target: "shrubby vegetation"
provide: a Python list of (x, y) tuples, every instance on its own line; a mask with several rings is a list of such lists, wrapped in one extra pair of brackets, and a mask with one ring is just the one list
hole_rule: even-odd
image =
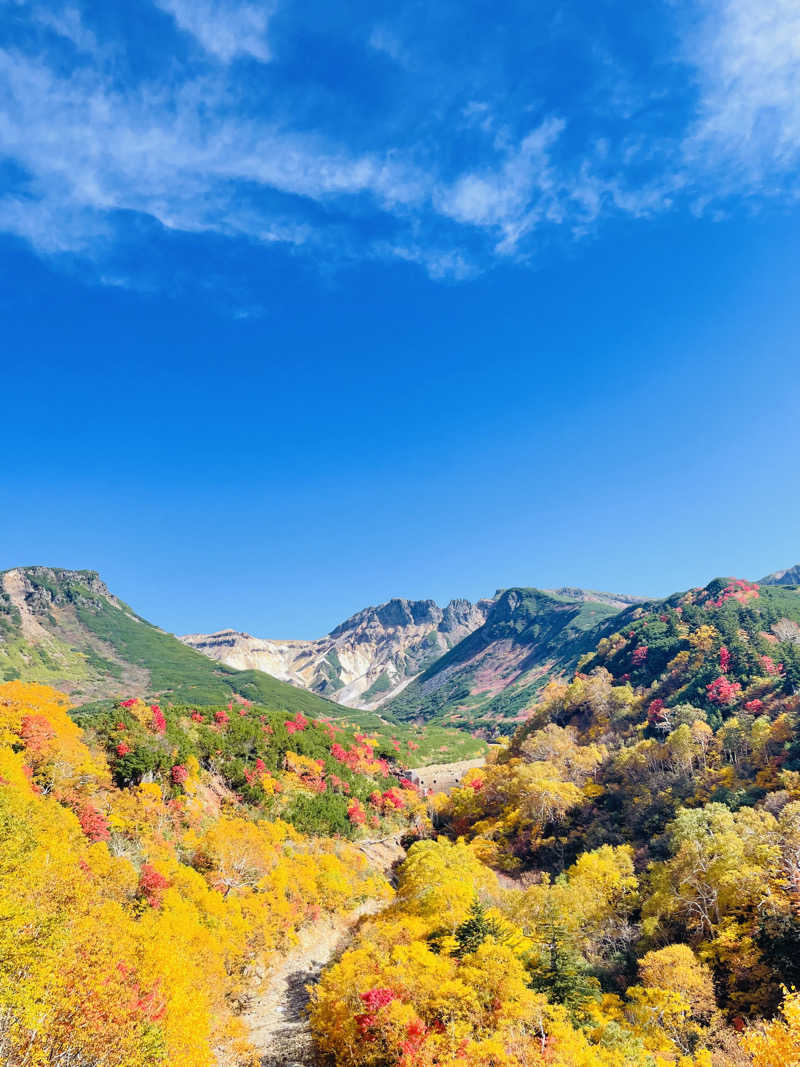
[(710, 1053), (697, 1046), (716, 1010), (710, 971), (689, 948), (679, 944), (645, 955), (625, 997), (604, 992), (581, 955), (581, 947), (603, 957), (608, 939), (636, 903), (636, 884), (629, 850), (604, 849), (586, 855), (560, 886), (537, 885), (526, 891), (504, 891), (470, 846), (441, 839), (414, 844), (403, 866), (395, 902), (361, 932), (358, 942), (323, 978), (313, 995), (312, 1019), (320, 1047), (344, 1067), (363, 1067), (467, 1064), (496, 1067), (606, 1065), (711, 1065)]
[(638, 605), (619, 616), (625, 628), (605, 636), (571, 682), (551, 682), (506, 747), (435, 805), (435, 823), (443, 837), (414, 844), (402, 869), (395, 903), (363, 930), (358, 942), (324, 978), (314, 997), (313, 1018), (321, 1046), (350, 1067), (471, 1063), (514, 1067), (524, 1064), (695, 1065), (776, 1067), (800, 1062), (800, 1001), (792, 989), (800, 978), (800, 755), (798, 747), (798, 596), (793, 590), (763, 590), (746, 583), (725, 580), (658, 605)]
[(11, 682), (0, 687), (0, 1060), (11, 1067), (72, 1064), (123, 1067), (166, 1064), (193, 1067), (211, 1064), (218, 1049), (227, 1063), (251, 1062), (236, 1012), (261, 970), (290, 945), (303, 923), (391, 893), (385, 880), (370, 873), (364, 858), (345, 838), (424, 826), (423, 805), (410, 784), (396, 779), (365, 737), (348, 737), (331, 725), (260, 712), (244, 704), (209, 709), (167, 708), (129, 700), (83, 731), (70, 719), (67, 698), (44, 686)]
[(623, 628), (605, 634), (571, 681), (551, 682), (512, 738), (447, 796), (422, 799), (402, 774), (417, 755), (406, 739), (368, 736), (356, 727), (258, 706), (242, 698), (207, 707), (125, 701), (71, 721), (64, 697), (42, 687), (10, 683), (0, 688), (0, 1058), (12, 1065), (204, 1065), (221, 1048), (229, 1063), (245, 1062), (248, 1053), (236, 1016), (256, 971), (285, 949), (304, 922), (372, 895), (390, 901), (388, 885), (370, 874), (351, 839), (403, 833), (411, 843), (389, 906), (361, 927), (355, 941), (315, 988), (310, 1012), (320, 1051), (342, 1067), (479, 1067), (668, 1067), (777, 1067), (800, 1062), (800, 892), (799, 603), (796, 592), (723, 581), (660, 604), (636, 606), (618, 616)]

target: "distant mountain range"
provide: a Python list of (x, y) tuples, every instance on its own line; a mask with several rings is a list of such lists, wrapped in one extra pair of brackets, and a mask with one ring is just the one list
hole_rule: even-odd
[[(413, 601), (398, 598), (357, 613), (324, 637), (313, 641), (281, 641), (261, 639), (231, 630), (183, 636), (181, 640), (212, 658), (233, 667), (258, 669), (347, 705), (370, 710), (386, 705), (406, 717), (429, 716), (476, 675), (476, 693), (486, 693), (474, 702), (481, 707), (509, 685), (525, 691), (560, 664), (566, 668), (585, 648), (580, 636), (601, 621), (637, 601), (635, 597), (570, 588), (547, 591), (526, 589), (501, 591), (474, 604), (466, 600), (452, 600), (444, 609), (431, 600)], [(489, 683), (488, 676), (493, 655), (499, 664)]]
[(323, 638), (310, 641), (293, 640), (283, 641), (262, 639), (231, 630), (208, 634), (187, 635), (181, 638), (184, 643), (217, 661), (236, 667), (262, 670), (280, 679), (353, 707), (374, 708), (387, 701), (452, 647), (484, 623), (493, 601), (485, 600), (473, 604), (466, 600), (454, 600), (442, 609), (432, 600), (414, 601), (396, 598), (376, 607), (366, 608), (344, 622)]
[(761, 579), (758, 584), (765, 585), (800, 586), (800, 564), (799, 564), (784, 570), (777, 571)]
[(537, 693), (553, 676), (573, 672), (582, 654), (590, 652), (621, 611), (639, 602), (637, 598), (592, 594), (582, 590), (543, 591), (529, 588), (505, 589), (494, 601), (484, 623), (421, 674), (383, 710), (401, 719), (438, 719), (451, 725), (467, 725), (494, 733), (503, 722), (520, 718)]
[[(570, 675), (582, 663), (590, 662), (599, 642), (665, 602), (562, 586), (555, 590), (509, 588), (476, 603), (455, 599), (442, 608), (431, 600), (395, 599), (357, 613), (322, 638), (312, 641), (263, 639), (232, 630), (175, 637), (142, 618), (111, 593), (95, 572), (30, 566), (0, 572), (0, 680), (18, 678), (51, 684), (68, 692), (77, 704), (118, 696), (150, 695), (202, 704), (226, 701), (237, 695), (269, 705), (313, 714), (341, 714), (343, 705), (398, 721), (436, 721), (489, 735), (508, 731), (535, 701), (537, 693), (551, 678)], [(800, 565), (765, 577), (759, 585), (788, 587), (800, 585)]]

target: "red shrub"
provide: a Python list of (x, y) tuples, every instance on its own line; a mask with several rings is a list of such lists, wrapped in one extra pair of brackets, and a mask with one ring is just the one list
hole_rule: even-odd
[(82, 806), (78, 814), (79, 821), (84, 834), (93, 842), (101, 841), (110, 839), (110, 834), (106, 818), (87, 800)]
[(185, 783), (189, 777), (189, 773), (186, 767), (181, 764), (176, 764), (171, 769), (170, 775), (172, 783), (176, 785), (181, 785)]
[(164, 892), (169, 886), (169, 881), (148, 863), (144, 863), (140, 872), (138, 888), (140, 896), (144, 898), (150, 906), (156, 908), (160, 906), (162, 901)]
[(720, 705), (728, 705), (734, 702), (741, 690), (741, 684), (732, 682), (724, 676), (720, 676), (707, 686), (707, 692), (709, 700)]

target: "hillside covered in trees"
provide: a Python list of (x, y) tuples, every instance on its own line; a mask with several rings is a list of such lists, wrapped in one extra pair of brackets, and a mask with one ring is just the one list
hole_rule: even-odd
[(425, 808), (413, 787), (375, 751), (373, 740), (330, 724), (241, 704), (203, 711), (158, 707), (130, 698), (82, 731), (70, 717), (67, 699), (47, 687), (15, 682), (0, 685), (0, 1058), (9, 1067), (32, 1064), (173, 1065), (199, 1067), (220, 1054), (228, 1064), (252, 1060), (238, 1016), (255, 979), (290, 945), (303, 924), (391, 892), (383, 876), (372, 872), (352, 839), (425, 829)]
[(800, 970), (800, 751), (798, 747), (798, 592), (792, 588), (767, 588), (736, 580), (720, 580), (660, 603), (635, 605), (620, 615), (571, 680), (550, 682), (512, 737), (484, 768), (471, 770), (449, 796), (436, 798), (432, 817), (439, 837), (412, 845), (392, 905), (362, 930), (353, 948), (328, 972), (314, 996), (313, 1019), (320, 1046), (346, 1065), (465, 1063), (479, 1064), (694, 1065), (779, 1067), (800, 1062)]
[[(800, 858), (800, 596), (796, 587), (725, 580), (662, 601), (634, 604), (604, 621), (597, 645), (584, 651), (574, 676), (550, 681), (526, 708), (516, 731), (447, 795), (422, 797), (404, 772), (418, 761), (419, 742), (397, 732), (376, 738), (351, 724), (233, 697), (225, 703), (147, 702), (134, 696), (71, 710), (67, 698), (42, 685), (13, 681), (0, 685), (0, 1058), (11, 1067), (36, 1065), (242, 1067), (260, 1062), (243, 1022), (243, 1010), (303, 929), (324, 915), (346, 914), (368, 900), (377, 914), (361, 922), (349, 947), (311, 993), (310, 1019), (321, 1062), (348, 1067), (480, 1067), (668, 1067), (780, 1067), (800, 1061)], [(366, 862), (360, 843), (401, 837), (408, 851), (392, 885)]]

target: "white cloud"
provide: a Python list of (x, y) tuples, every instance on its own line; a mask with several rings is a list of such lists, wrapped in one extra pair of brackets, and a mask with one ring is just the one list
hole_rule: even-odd
[[(351, 155), (321, 138), (287, 132), (270, 123), (239, 119), (214, 108), (225, 98), (224, 87), (210, 79), (188, 83), (175, 92), (156, 88), (132, 96), (115, 90), (92, 70), (62, 78), (35, 59), (0, 51), (0, 95), (12, 104), (0, 113), (0, 137), (5, 153), (32, 176), (25, 199), (6, 205), (6, 215), (17, 219), (13, 232), (22, 232), (21, 216), (27, 207), (37, 219), (47, 210), (69, 208), (70, 218), (121, 210), (144, 212), (172, 229), (244, 233), (260, 240), (305, 240), (306, 227), (282, 221), (280, 209), (259, 209), (237, 189), (237, 183), (319, 202), (333, 197), (368, 195), (384, 210), (417, 202), (425, 195), (425, 176), (385, 155)], [(34, 220), (29, 228), (29, 239), (42, 249), (53, 241)], [(61, 240), (83, 244), (78, 227), (68, 225)]]
[[(433, 278), (464, 278), (476, 272), (476, 258), (462, 249), (457, 234), (433, 240), (426, 233), (426, 218), (473, 227), (493, 236), (502, 255), (513, 252), (519, 239), (541, 220), (560, 221), (570, 210), (558, 198), (567, 195), (557, 184), (547, 152), (563, 128), (560, 120), (546, 121), (514, 147), (504, 148), (497, 168), (466, 173), (449, 184), (398, 150), (356, 154), (320, 135), (294, 133), (266, 120), (243, 119), (230, 112), (227, 82), (209, 76), (184, 83), (176, 89), (155, 85), (134, 95), (118, 90), (93, 68), (82, 68), (65, 77), (37, 58), (0, 50), (0, 96), (12, 105), (0, 113), (0, 136), (6, 153), (30, 176), (23, 191), (0, 200), (0, 226), (32, 243), (41, 253), (107, 251), (113, 241), (114, 219), (121, 213), (140, 212), (172, 230), (245, 236), (258, 242), (331, 247), (319, 218), (312, 223), (297, 210), (297, 200), (313, 205), (368, 198), (376, 209), (408, 232), (397, 240), (364, 240), (362, 254), (392, 256), (421, 264)], [(353, 242), (338, 236), (341, 256), (351, 256)], [(291, 198), (291, 204), (275, 200), (275, 195)]]
[(463, 281), (476, 276), (480, 271), (477, 263), (464, 252), (458, 250), (433, 248), (411, 244), (399, 244), (389, 245), (378, 242), (373, 251), (382, 258), (394, 258), (422, 266), (431, 278), (438, 281)]
[(194, 37), (204, 49), (224, 62), (228, 62), (240, 55), (247, 55), (266, 63), (271, 57), (268, 39), (269, 23), (277, 5), (269, 0), (259, 0), (253, 3), (232, 3), (219, 0), (153, 0), (161, 9), (172, 15), (180, 28)]
[(93, 32), (87, 28), (78, 9), (69, 5), (59, 10), (55, 4), (34, 6), (33, 11), (33, 16), (35, 20), (69, 41), (80, 51), (88, 53), (97, 53), (99, 49), (97, 38)]
[(386, 55), (398, 64), (405, 65), (408, 61), (408, 52), (397, 34), (385, 25), (377, 25), (371, 31), (368, 42), (373, 49)]
[[(695, 67), (697, 106), (665, 130), (626, 125), (595, 131), (593, 117), (543, 115), (531, 130), (532, 103), (515, 115), (503, 110), (501, 93), (491, 94), (491, 103), (468, 94), (426, 118), (424, 131), (395, 114), (382, 148), (380, 123), (373, 130), (378, 147), (363, 150), (351, 144), (345, 127), (293, 129), (290, 118), (255, 117), (238, 106), (247, 87), (238, 86), (228, 61), (243, 53), (267, 61), (271, 4), (215, 3), (210, 0), (156, 0), (222, 64), (171, 70), (170, 77), (125, 88), (112, 79), (117, 59), (105, 41), (98, 42), (74, 6), (15, 1), (39, 23), (73, 43), (78, 56), (72, 67), (41, 54), (0, 49), (0, 147), (23, 175), (0, 200), (0, 226), (48, 256), (70, 251), (105, 262), (105, 277), (120, 277), (111, 262), (115, 239), (133, 215), (145, 216), (172, 230), (244, 237), (256, 242), (306, 248), (323, 257), (391, 257), (417, 263), (436, 279), (467, 279), (499, 257), (526, 258), (539, 231), (557, 228), (577, 239), (610, 214), (645, 217), (686, 203), (695, 210), (717, 211), (723, 194), (787, 191), (800, 163), (800, 12), (796, 0), (733, 0), (708, 4), (688, 35), (685, 54)], [(400, 46), (387, 30), (375, 29), (368, 44), (400, 58)], [(412, 81), (405, 52), (400, 77)]]
[(708, 8), (706, 17), (688, 42), (688, 55), (697, 68), (700, 95), (697, 114), (684, 143), (685, 164), (693, 176), (713, 169), (721, 172), (722, 193), (766, 186), (765, 191), (787, 176), (793, 180), (800, 157), (800, 4), (795, 0), (725, 0)]
[(641, 213), (638, 198), (624, 196), (617, 182), (602, 177), (599, 165), (604, 162), (605, 146), (599, 151), (571, 163), (555, 160), (554, 151), (567, 126), (563, 119), (552, 117), (547, 119), (515, 145), (505, 145), (501, 160), (494, 166), (464, 173), (451, 183), (439, 184), (435, 194), (435, 202), (439, 211), (460, 223), (491, 231), (497, 237), (493, 248), (499, 256), (516, 255), (525, 237), (538, 227), (545, 224), (569, 226), (574, 234), (585, 233), (608, 206), (628, 212)]

